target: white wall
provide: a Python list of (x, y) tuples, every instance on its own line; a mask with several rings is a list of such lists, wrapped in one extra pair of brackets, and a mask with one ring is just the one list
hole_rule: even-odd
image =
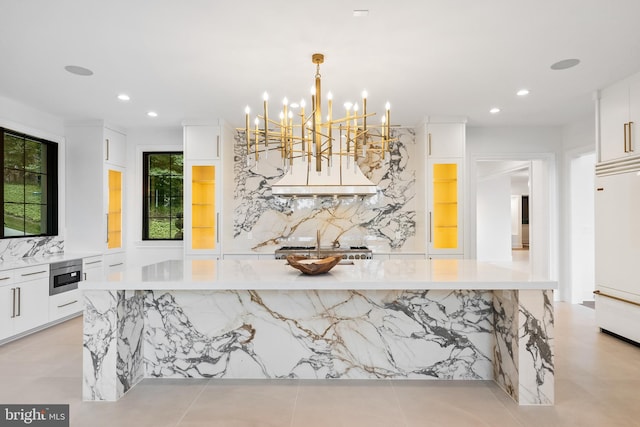
[[(562, 281), (568, 285), (562, 291), (563, 299), (568, 301), (577, 302), (593, 298), (592, 294), (588, 294), (584, 289), (593, 289), (594, 276), (592, 270), (594, 262), (594, 240), (593, 231), (588, 231), (594, 214), (593, 195), (593, 189), (594, 169), (589, 173), (583, 170), (580, 178), (571, 179), (571, 165), (574, 160), (589, 154), (595, 155), (595, 114), (563, 127), (563, 165), (567, 175), (563, 192), (566, 196), (561, 199), (563, 203), (562, 208), (563, 214), (561, 220), (561, 262), (568, 267), (563, 271)], [(572, 194), (575, 191), (581, 191), (582, 197)], [(582, 227), (581, 231), (577, 231), (576, 227)], [(587, 169), (591, 166), (582, 165)], [(575, 190), (576, 186), (583, 189)], [(585, 265), (590, 267), (585, 269)]]
[(482, 227), (478, 227), (477, 238), (477, 259), (481, 261), (511, 261), (511, 179), (507, 174), (478, 181), (477, 188), (477, 223)]
[(127, 150), (126, 193), (128, 210), (125, 215), (126, 227), (127, 267), (139, 266), (170, 259), (183, 259), (183, 245), (181, 241), (154, 242), (142, 241), (142, 196), (143, 176), (142, 153), (148, 151), (183, 151), (183, 136), (181, 127), (174, 128), (159, 128), (131, 129), (127, 131)]

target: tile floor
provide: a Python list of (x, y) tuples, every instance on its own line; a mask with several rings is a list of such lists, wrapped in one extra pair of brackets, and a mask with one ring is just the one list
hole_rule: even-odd
[(181, 427), (208, 426), (238, 427), (243, 426), (347, 426), (351, 427), (436, 426), (640, 426), (640, 348), (598, 332), (595, 326), (595, 311), (584, 306), (558, 303), (556, 307), (556, 405), (551, 407), (519, 407), (491, 382), (398, 381), (200, 380), (144, 380), (118, 402), (81, 402), (81, 346), (82, 340), (81, 319), (77, 318), (0, 347), (0, 403), (70, 403), (71, 427), (113, 426), (177, 426)]

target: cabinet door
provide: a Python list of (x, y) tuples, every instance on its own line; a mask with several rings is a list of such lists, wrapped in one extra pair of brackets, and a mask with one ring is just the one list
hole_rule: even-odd
[(427, 156), (440, 158), (459, 157), (464, 157), (465, 135), (465, 125), (461, 123), (429, 123), (427, 126)]
[(630, 155), (640, 155), (640, 137), (638, 134), (640, 130), (640, 74), (630, 81), (629, 92), (629, 128), (627, 137), (628, 139), (627, 153)]
[(595, 251), (596, 261), (595, 276), (597, 289), (608, 288), (607, 294), (613, 291), (623, 292), (622, 297), (640, 296), (640, 284), (637, 278), (637, 264), (640, 257), (640, 196), (640, 176), (635, 172), (600, 177), (596, 177), (595, 212)]
[(462, 174), (462, 161), (458, 159), (439, 159), (428, 161), (428, 181), (430, 185), (429, 195), (428, 224), (428, 249), (429, 255), (436, 254), (463, 254), (462, 206), (463, 199), (461, 190)]
[(185, 183), (187, 187), (185, 193), (185, 250), (187, 254), (220, 254), (220, 199), (218, 185), (220, 173), (220, 165), (216, 163), (196, 162), (189, 162), (186, 166)]
[(18, 334), (23, 332), (44, 325), (48, 322), (49, 296), (49, 277), (15, 284), (17, 291), (17, 300), (18, 311), (14, 320), (13, 334)]
[(126, 167), (126, 135), (108, 128), (104, 128), (104, 159), (106, 163), (122, 167)]
[[(9, 283), (5, 285), (0, 285), (0, 341), (12, 335), (12, 330), (14, 306), (14, 286)], [(5, 277), (0, 272), (0, 278)]]
[(184, 126), (184, 133), (185, 159), (192, 160), (213, 160), (220, 159), (221, 155), (220, 126), (194, 126)]
[(626, 135), (627, 130), (626, 126), (629, 120), (629, 84), (625, 81), (614, 85), (606, 89), (601, 92), (600, 105), (600, 161), (607, 161), (627, 156)]
[(121, 249), (123, 246), (123, 174), (122, 170), (116, 169), (111, 167), (107, 169), (107, 206), (106, 223), (107, 249), (111, 250), (116, 249)]

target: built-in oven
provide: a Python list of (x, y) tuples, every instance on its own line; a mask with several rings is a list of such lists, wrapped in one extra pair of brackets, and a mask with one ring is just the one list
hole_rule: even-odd
[(50, 265), (49, 295), (55, 295), (78, 288), (78, 283), (82, 277), (82, 259), (72, 259), (74, 260), (69, 260), (52, 263)]

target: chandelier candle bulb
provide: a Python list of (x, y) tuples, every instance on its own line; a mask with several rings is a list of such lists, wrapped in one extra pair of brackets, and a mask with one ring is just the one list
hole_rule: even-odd
[(246, 122), (245, 127), (245, 135), (247, 152), (247, 156), (251, 155), (250, 154), (250, 109), (248, 105), (245, 109)]
[(268, 93), (265, 91), (263, 95), (264, 113), (264, 124), (265, 146), (265, 150), (268, 146), (268, 139), (269, 141), (268, 132)]
[(254, 121), (255, 125), (255, 134), (254, 132), (255, 142), (254, 144), (255, 148), (255, 157), (256, 163), (259, 159), (259, 142), (258, 138), (259, 130), (259, 120), (257, 116)]

